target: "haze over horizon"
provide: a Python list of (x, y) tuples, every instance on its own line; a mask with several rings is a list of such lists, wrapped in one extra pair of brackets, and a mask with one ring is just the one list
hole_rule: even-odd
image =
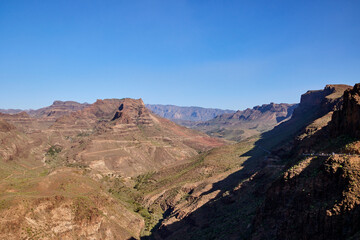
[(218, 1), (106, 1), (63, 1), (59, 2), (37, 1), (0, 1), (0, 82), (3, 90), (0, 99), (0, 108), (34, 109), (50, 105), (55, 100), (70, 100), (90, 103), (102, 98), (142, 98), (147, 104), (169, 104), (181, 106), (195, 106), (237, 110), (272, 102), (279, 103), (298, 103), (301, 94), (309, 90), (321, 89), (327, 84), (354, 84), (360, 81), (360, 47), (358, 43), (360, 36), (360, 1), (300, 1), (296, 2), (262, 0), (258, 1), (229, 1), (225, 3)]

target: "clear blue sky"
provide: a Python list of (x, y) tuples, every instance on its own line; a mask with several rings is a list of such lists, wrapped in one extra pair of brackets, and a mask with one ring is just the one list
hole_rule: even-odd
[(302, 93), (309, 89), (322, 89), (327, 83), (343, 83), (352, 85), (360, 81), (360, 0), (300, 0), (296, 1), (260, 0), (236, 1), (172, 0), (157, 1), (137, 0), (105, 0), (101, 1), (83, 0), (34, 1), (0, 0), (0, 108), (37, 108), (49, 105), (55, 100), (72, 100), (91, 103), (100, 98), (142, 98), (147, 103), (153, 103), (238, 109), (271, 102), (298, 102)]

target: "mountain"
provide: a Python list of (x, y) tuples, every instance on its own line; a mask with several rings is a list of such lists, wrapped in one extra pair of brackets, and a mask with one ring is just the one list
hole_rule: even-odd
[(230, 110), (226, 110), (209, 108), (193, 107), (183, 107), (172, 105), (146, 104), (146, 107), (156, 114), (160, 116), (171, 120), (179, 124), (186, 126), (188, 124), (192, 125), (191, 122), (206, 121), (214, 118), (219, 115), (227, 113), (233, 113), (236, 111)]
[(158, 115), (171, 120), (183, 126), (201, 131), (211, 136), (225, 139), (233, 141), (238, 141), (270, 130), (278, 124), (291, 118), (292, 113), (298, 104), (279, 104), (271, 103), (240, 111), (210, 109), (195, 107), (181, 107), (170, 105), (146, 105), (151, 111)]
[[(145, 204), (151, 209), (155, 209), (158, 204), (164, 208), (165, 214), (161, 224), (152, 231), (151, 238), (161, 239), (345, 239), (356, 234), (360, 229), (357, 224), (358, 204), (357, 200), (360, 195), (356, 187), (360, 180), (357, 176), (357, 155), (344, 156), (339, 153), (354, 152), (359, 146), (357, 141), (347, 135), (345, 128), (337, 137), (332, 135), (338, 118), (344, 119), (348, 114), (347, 96), (356, 96), (350, 98), (350, 102), (358, 98), (349, 85), (327, 85), (323, 90), (309, 91), (302, 95), (300, 105), (295, 109), (291, 119), (276, 126), (273, 130), (263, 133), (260, 138), (254, 137), (235, 144), (214, 149), (187, 165), (161, 171), (153, 175), (142, 186), (143, 191), (151, 193), (145, 198)], [(187, 169), (179, 176), (173, 175), (180, 169)], [(161, 195), (157, 194), (160, 187)], [(308, 154), (315, 152), (315, 156)]]
[(206, 135), (196, 131), (182, 127), (166, 119), (161, 118), (149, 111), (145, 106), (141, 99), (111, 99), (99, 100), (85, 108), (81, 110), (59, 118), (51, 128), (68, 135), (83, 136), (83, 142), (72, 144), (69, 159), (73, 162), (85, 164), (99, 171), (106, 172), (114, 172), (119, 173), (123, 176), (132, 176), (149, 171), (152, 171), (172, 164), (176, 164), (198, 154), (198, 152), (207, 150), (214, 147), (224, 145), (223, 141), (211, 138)]
[(49, 107), (35, 111), (12, 114), (0, 114), (0, 218), (2, 222), (0, 229), (0, 238), (13, 239), (75, 239), (79, 238), (90, 239), (127, 239), (138, 238), (145, 227), (144, 211), (139, 204), (140, 194), (132, 187), (137, 184), (139, 174), (150, 172), (188, 162), (190, 158), (198, 155), (200, 151), (205, 151), (214, 147), (224, 145), (224, 141), (214, 139), (202, 133), (183, 127), (153, 114), (146, 108), (141, 99), (106, 99), (83, 105), (72, 102), (55, 102)]
[[(360, 179), (358, 175), (359, 167), (359, 149), (360, 143), (357, 135), (359, 131), (358, 115), (360, 92), (360, 85), (356, 84), (352, 89), (347, 87), (342, 98), (332, 99), (337, 103), (332, 110), (309, 125), (296, 140), (292, 147), (292, 160), (288, 162), (281, 177), (276, 180), (267, 191), (265, 200), (255, 218), (254, 225), (261, 226), (254, 230), (253, 239), (269, 239), (274, 238), (289, 239), (289, 236), (294, 236), (290, 239), (358, 239), (360, 235), (360, 228), (358, 222), (359, 216), (359, 202), (360, 192), (358, 186)], [(307, 155), (301, 154), (305, 152), (312, 153)]]
[(204, 132), (211, 136), (224, 138), (230, 140), (238, 141), (270, 130), (275, 126), (281, 122), (290, 119), (294, 110), (299, 104), (277, 104), (271, 103), (269, 104), (265, 104), (261, 106), (256, 106), (251, 109), (249, 108), (243, 111), (238, 110), (234, 113), (223, 114), (205, 122), (198, 123), (191, 127)]
[(24, 110), (18, 109), (0, 109), (0, 113), (10, 114), (14, 114), (22, 112)]
[(80, 103), (72, 101), (54, 101), (53, 104), (47, 107), (42, 108), (35, 110), (29, 110), (27, 111), (30, 116), (37, 118), (45, 118), (43, 117), (55, 119), (68, 114), (82, 109), (88, 106), (90, 104), (84, 103)]

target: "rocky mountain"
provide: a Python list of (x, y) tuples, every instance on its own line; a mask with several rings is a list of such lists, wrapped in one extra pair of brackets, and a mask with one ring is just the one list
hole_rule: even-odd
[[(146, 192), (164, 185), (162, 195), (151, 194), (145, 201), (151, 207), (160, 203), (168, 211), (160, 226), (153, 230), (152, 238), (158, 239), (357, 239), (359, 228), (356, 219), (359, 194), (356, 187), (360, 179), (357, 176), (357, 155), (341, 155), (341, 153), (353, 152), (360, 144), (344, 132), (337, 137), (331, 137), (332, 126), (341, 112), (341, 119), (346, 115), (344, 110), (347, 106), (342, 97), (345, 90), (345, 96), (354, 92), (350, 86), (338, 85), (328, 85), (322, 90), (308, 92), (301, 97), (301, 101), (290, 120), (282, 123), (270, 131), (262, 134), (261, 138), (251, 138), (233, 145), (216, 149), (192, 163), (198, 167), (183, 166), (187, 171), (181, 175), (181, 179), (176, 177), (171, 180), (162, 172), (153, 175), (143, 187)], [(178, 170), (167, 170), (169, 175)], [(240, 167), (231, 166), (231, 164), (240, 163)], [(209, 173), (207, 178), (199, 173)], [(232, 170), (224, 171), (225, 166)]]
[(254, 226), (262, 226), (254, 230), (253, 239), (273, 238), (292, 239), (358, 239), (360, 235), (360, 228), (357, 220), (359, 216), (359, 202), (360, 192), (357, 186), (360, 180), (357, 173), (359, 169), (359, 148), (360, 144), (357, 135), (359, 124), (357, 124), (357, 113), (359, 93), (359, 83), (352, 88), (344, 86), (346, 90), (342, 98), (332, 99), (330, 106), (333, 105), (331, 111), (316, 120), (308, 126), (304, 130), (297, 138), (292, 147), (291, 161), (288, 162), (284, 169), (283, 175), (276, 180), (267, 191), (264, 203), (259, 210), (254, 222)]
[(99, 171), (118, 173), (124, 176), (132, 176), (149, 171), (152, 171), (172, 164), (176, 164), (198, 154), (198, 152), (207, 150), (214, 147), (224, 145), (223, 141), (211, 138), (206, 135), (196, 131), (182, 127), (166, 119), (161, 118), (149, 111), (145, 106), (141, 99), (111, 99), (99, 100), (85, 108), (81, 110), (59, 118), (51, 128), (61, 132), (64, 134), (84, 136), (81, 144), (76, 143), (72, 147), (70, 160), (73, 162), (85, 164)]
[(279, 104), (271, 103), (269, 104), (265, 104), (261, 106), (255, 106), (254, 108), (241, 111), (239, 110), (234, 113), (229, 113), (220, 115), (208, 121), (195, 124), (190, 127), (204, 132), (212, 136), (223, 138), (230, 140), (238, 141), (270, 130), (281, 122), (290, 119), (294, 110), (299, 105), (295, 104)]
[(338, 136), (344, 134), (346, 134), (355, 137), (360, 137), (360, 131), (359, 127), (360, 117), (360, 84), (356, 84), (353, 89), (349, 89), (344, 93), (343, 102), (340, 110), (335, 112), (332, 118), (332, 132), (334, 136)]
[[(143, 209), (139, 214), (138, 194), (133, 188), (139, 174), (185, 163), (201, 152), (226, 143), (199, 132), (179, 126), (172, 122), (154, 115), (146, 108), (141, 99), (106, 99), (84, 105), (72, 102), (55, 102), (52, 106), (28, 113), (22, 112), (15, 114), (0, 114), (0, 216), (2, 223), (0, 229), (0, 238), (15, 239), (73, 239), (78, 238), (91, 239), (125, 239), (138, 238), (145, 226)], [(112, 191), (121, 187), (121, 191)]]
[(233, 113), (236, 111), (230, 110), (226, 110), (209, 108), (193, 107), (182, 107), (173, 105), (147, 104), (146, 103), (146, 107), (156, 114), (160, 116), (171, 120), (177, 123), (185, 126), (193, 122), (206, 121), (214, 118), (219, 115), (227, 113)]

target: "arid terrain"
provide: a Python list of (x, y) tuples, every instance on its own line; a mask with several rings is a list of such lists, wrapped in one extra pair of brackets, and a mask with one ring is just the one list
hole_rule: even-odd
[[(254, 239), (358, 239), (360, 235), (359, 217), (360, 191), (359, 163), (360, 159), (360, 84), (353, 86), (343, 85), (327, 85), (324, 89), (303, 93), (299, 104), (266, 104), (242, 111), (224, 112), (217, 110), (198, 112), (198, 116), (184, 113), (183, 124), (192, 127), (187, 128), (157, 115), (148, 109), (141, 99), (103, 99), (91, 104), (55, 101), (51, 106), (35, 110), (1, 110), (0, 117), (0, 239)], [(172, 106), (173, 111), (170, 118), (182, 115)], [(162, 106), (163, 117), (167, 110)]]

